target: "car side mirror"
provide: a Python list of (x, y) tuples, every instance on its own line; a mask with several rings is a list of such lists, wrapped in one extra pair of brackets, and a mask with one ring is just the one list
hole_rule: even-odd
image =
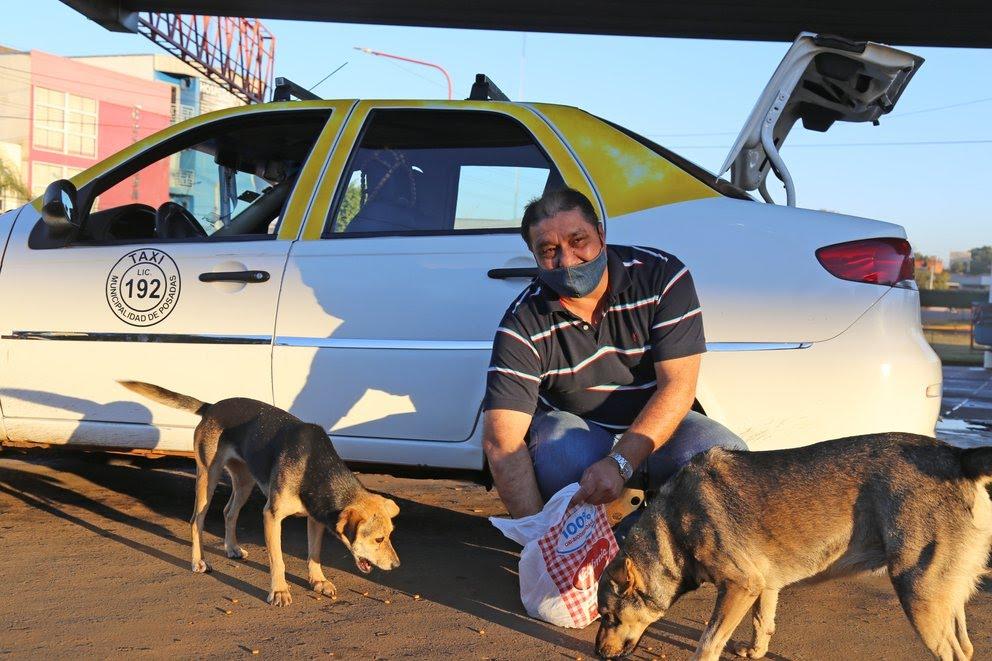
[(79, 223), (77, 207), (77, 189), (70, 181), (62, 179), (50, 183), (44, 192), (41, 214), (52, 235), (57, 236), (64, 235), (79, 229)]

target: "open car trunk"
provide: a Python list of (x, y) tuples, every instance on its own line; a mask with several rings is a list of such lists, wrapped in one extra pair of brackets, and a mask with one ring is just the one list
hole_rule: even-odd
[(773, 171), (785, 186), (788, 206), (795, 206), (795, 186), (779, 151), (796, 121), (801, 119), (805, 128), (825, 132), (837, 121), (877, 123), (878, 119), (892, 110), (909, 81), (923, 63), (923, 58), (891, 47), (870, 42), (855, 42), (837, 37), (804, 32), (799, 35), (779, 65), (759, 98), (720, 171), (719, 176), (730, 170), (732, 183), (747, 191), (758, 191), (767, 202), (773, 202), (766, 187), (768, 173)]

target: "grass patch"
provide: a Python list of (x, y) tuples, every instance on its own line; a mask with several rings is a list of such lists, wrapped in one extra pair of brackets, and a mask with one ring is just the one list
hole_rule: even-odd
[[(923, 325), (924, 332), (950, 332), (971, 333), (971, 324), (964, 322), (958, 323), (928, 324)], [(964, 340), (967, 342), (967, 335)]]
[(983, 356), (984, 352), (981, 350), (972, 350), (966, 345), (963, 346), (952, 344), (931, 343), (931, 346), (937, 354), (943, 364), (948, 365), (971, 366), (981, 366), (983, 363)]
[(924, 333), (928, 342), (940, 358), (943, 364), (952, 365), (979, 366), (983, 364), (984, 349), (971, 349), (970, 344), (970, 335), (968, 325), (962, 328), (950, 325), (945, 326), (928, 326), (924, 328)]

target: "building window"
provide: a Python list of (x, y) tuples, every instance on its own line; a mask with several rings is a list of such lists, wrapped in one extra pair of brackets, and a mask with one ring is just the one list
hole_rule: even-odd
[(35, 161), (31, 163), (31, 193), (34, 198), (43, 194), (48, 185), (54, 181), (61, 179), (68, 179), (83, 171), (79, 168), (75, 168), (63, 165)]
[(38, 87), (34, 88), (34, 134), (33, 143), (36, 148), (67, 154), (95, 158), (97, 154), (96, 146), (97, 136), (97, 102), (93, 99)]

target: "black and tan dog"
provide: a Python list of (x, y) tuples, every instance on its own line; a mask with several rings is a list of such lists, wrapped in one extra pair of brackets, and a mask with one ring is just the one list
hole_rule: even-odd
[(747, 453), (715, 449), (695, 458), (660, 491), (658, 497), (625, 540), (624, 547), (603, 573), (599, 588), (601, 624), (596, 641), (596, 653), (609, 659), (631, 654), (647, 626), (661, 617), (679, 597), (706, 582), (715, 584), (718, 594), (715, 608), (696, 650), (695, 659), (717, 660), (737, 625), (753, 605), (753, 640), (735, 650), (738, 655), (757, 659), (765, 655), (772, 634), (779, 589), (812, 576), (826, 578), (862, 571), (887, 570), (908, 619), (932, 654), (939, 659), (971, 659), (973, 648), (968, 636), (964, 608), (984, 572), (992, 538), (992, 504), (985, 487), (992, 479), (992, 448), (958, 449), (924, 436), (892, 433), (854, 437), (788, 450)]
[(292, 603), (281, 548), (281, 521), (289, 515), (308, 516), (308, 580), (315, 591), (333, 597), (336, 589), (324, 574), (319, 561), (324, 528), (330, 526), (351, 552), (359, 570), (368, 574), (373, 565), (388, 571), (401, 564), (390, 542), (392, 520), (400, 511), (393, 501), (366, 490), (338, 456), (326, 432), (318, 425), (305, 423), (285, 411), (254, 399), (230, 398), (211, 404), (146, 383), (122, 380), (121, 385), (148, 398), (168, 406), (196, 413), (202, 417), (194, 432), (194, 451), (197, 469), (194, 512), (191, 520), (193, 572), (210, 571), (202, 553), (202, 535), (207, 508), (222, 472), (226, 468), (231, 477), (232, 493), (225, 509), (225, 549), (230, 558), (248, 557), (236, 540), (236, 524), (239, 513), (256, 482), (268, 498), (263, 511), (264, 536), (269, 556), (271, 581), (268, 603), (281, 606)]

